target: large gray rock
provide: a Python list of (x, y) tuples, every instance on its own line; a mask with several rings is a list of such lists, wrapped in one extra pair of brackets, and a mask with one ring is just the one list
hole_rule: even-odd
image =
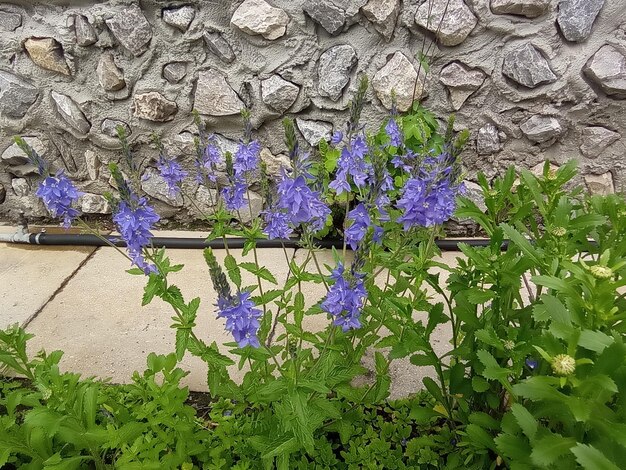
[(357, 62), (357, 54), (353, 47), (347, 44), (332, 46), (321, 54), (318, 66), (318, 75), (319, 79), (318, 90), (321, 96), (329, 97), (331, 100), (336, 101), (340, 98), (343, 90), (348, 83), (350, 78), (350, 73)]
[(215, 213), (217, 204), (216, 204), (219, 199), (219, 194), (217, 190), (212, 188), (208, 188), (203, 185), (199, 185), (195, 195), (195, 202), (190, 209), (194, 213), (199, 217), (206, 217)]
[(480, 69), (472, 69), (464, 65), (457, 62), (453, 62), (442, 69), (440, 75), (440, 81), (448, 88), (453, 106), (454, 110), (459, 110), (468, 97), (483, 85), (486, 75)]
[(245, 0), (237, 9), (234, 13), (231, 19), (231, 24), (245, 33), (252, 35), (260, 35), (269, 40), (274, 40), (282, 37), (285, 33), (289, 18), (287, 14), (284, 10), (272, 6), (264, 0)]
[(91, 128), (91, 125), (80, 108), (69, 96), (52, 91), (51, 96), (56, 109), (66, 123), (70, 125), (74, 129), (81, 134), (88, 134)]
[(479, 129), (477, 139), (477, 153), (480, 155), (488, 155), (493, 154), (499, 151), (501, 146), (498, 129), (493, 123), (488, 123)]
[(37, 99), (39, 95), (38, 89), (30, 83), (19, 76), (5, 71), (0, 70), (0, 114), (7, 117), (14, 118), (22, 118)]
[(278, 75), (273, 75), (269, 78), (261, 81), (261, 93), (263, 102), (275, 110), (281, 113), (287, 111), (296, 100), (299, 93), (299, 87), (291, 82), (285, 80)]
[(332, 124), (323, 121), (307, 120), (299, 118), (296, 118), (296, 123), (299, 130), (305, 139), (311, 146), (316, 147), (321, 140), (329, 141), (331, 137), (333, 129)]
[(586, 184), (591, 194), (604, 196), (615, 193), (615, 189), (613, 177), (612, 172), (606, 172), (606, 173), (594, 175), (585, 175), (584, 178)]
[(117, 132), (117, 127), (121, 126), (126, 130), (126, 135), (130, 135), (132, 132), (128, 124), (124, 121), (106, 118), (101, 122), (101, 132), (107, 136), (116, 138), (118, 137)]
[(97, 42), (98, 38), (97, 34), (95, 30), (88, 20), (84, 15), (76, 15), (74, 18), (74, 25), (76, 40), (77, 45), (85, 47), (95, 44)]
[(220, 73), (214, 70), (206, 70), (199, 73), (195, 94), (194, 103), (194, 108), (201, 114), (216, 116), (222, 116), (239, 114), (244, 107), (244, 103), (240, 99), (236, 93), (227, 82), (224, 76)]
[(180, 82), (187, 74), (187, 64), (184, 62), (172, 62), (167, 64), (163, 68), (163, 77), (169, 82), (173, 84)]
[(561, 134), (563, 130), (558, 120), (554, 117), (539, 115), (534, 115), (523, 123), (520, 128), (526, 137), (533, 142), (540, 143), (547, 142), (556, 138)]
[(502, 68), (502, 73), (509, 78), (522, 85), (529, 88), (534, 88), (541, 85), (555, 82), (558, 79), (551, 69), (549, 64), (537, 48), (530, 43), (526, 43), (521, 46), (511, 51), (505, 56)]
[(11, 32), (15, 31), (22, 23), (22, 19), (20, 14), (11, 12), (8, 12), (0, 10), (0, 31)]
[(447, 46), (455, 46), (463, 42), (475, 27), (478, 21), (472, 12), (464, 2), (463, 0), (432, 0), (424, 3), (418, 8), (415, 18), (415, 22), (420, 26), (436, 34), (442, 45)]
[[(29, 160), (27, 156), (16, 143), (11, 144), (0, 156), (0, 161), (12, 165), (25, 165), (29, 163)], [(38, 137), (24, 137), (25, 142), (29, 145), (42, 157), (47, 153), (47, 148)]]
[(100, 84), (105, 91), (116, 91), (120, 90), (126, 86), (123, 72), (116, 64), (112, 53), (108, 51), (102, 54), (97, 65), (96, 72)]
[(604, 45), (595, 53), (583, 68), (584, 74), (599, 86), (608, 96), (618, 99), (626, 99), (626, 57), (622, 53), (612, 46), (608, 45)]
[(234, 214), (236, 219), (244, 224), (248, 224), (258, 217), (263, 209), (263, 199), (260, 195), (253, 191), (248, 191), (245, 196), (246, 202), (243, 208), (238, 211), (238, 213)]
[(152, 28), (140, 9), (137, 5), (133, 4), (122, 9), (111, 18), (106, 20), (107, 25), (115, 37), (120, 43), (124, 47), (135, 56), (140, 56), (148, 49), (152, 36)]
[(400, 0), (369, 0), (367, 4), (362, 7), (362, 11), (366, 18), (372, 22), (376, 30), (388, 40), (391, 39), (395, 28), (396, 22), (400, 8)]
[(318, 0), (316, 1), (305, 2), (303, 9), (311, 18), (314, 21), (322, 26), (326, 31), (332, 35), (336, 35), (342, 31), (346, 20), (344, 9), (341, 8), (332, 3), (331, 0)]
[(30, 164), (25, 164), (23, 165), (11, 166), (7, 168), (7, 172), (12, 175), (16, 177), (24, 177), (36, 175), (38, 174), (38, 170), (37, 166)]
[(90, 193), (85, 193), (79, 197), (78, 203), (80, 207), (81, 212), (85, 214), (111, 214), (111, 207), (109, 203), (106, 198), (101, 195)]
[(372, 81), (372, 86), (377, 96), (387, 109), (392, 109), (392, 96), (395, 96), (397, 108), (400, 112), (405, 112), (412, 106), (414, 98), (419, 99), (423, 93), (424, 83), (422, 76), (418, 77), (418, 73), (414, 66), (404, 54), (398, 51), (392, 57), (381, 69), (377, 71)]
[(507, 14), (524, 16), (530, 18), (534, 18), (543, 15), (548, 9), (552, 0), (491, 0), (491, 11), (495, 14)]
[(170, 191), (167, 183), (155, 168), (147, 168), (141, 178), (142, 181), (141, 186), (144, 192), (150, 196), (175, 207), (183, 207), (183, 198), (180, 193), (173, 195)]
[(133, 115), (138, 118), (157, 122), (165, 122), (173, 119), (178, 110), (176, 102), (168, 100), (161, 94), (157, 92), (149, 92), (147, 93), (136, 94), (133, 98)]
[(600, 126), (592, 126), (584, 128), (582, 131), (580, 150), (585, 157), (590, 158), (596, 158), (609, 146), (621, 138), (620, 134)]
[(27, 196), (30, 192), (30, 187), (27, 179), (23, 178), (13, 178), (11, 181), (12, 188), (17, 197), (22, 197)]
[(232, 63), (235, 59), (235, 55), (230, 45), (219, 32), (211, 30), (205, 30), (203, 34), (204, 41), (211, 52), (226, 63)]
[(24, 46), (31, 60), (37, 65), (45, 69), (67, 75), (72, 75), (65, 59), (63, 48), (60, 43), (53, 38), (29, 38), (24, 42)]
[(176, 28), (184, 33), (188, 29), (195, 16), (195, 11), (193, 7), (189, 6), (183, 6), (178, 8), (170, 8), (162, 10), (162, 18), (165, 23)]
[(583, 41), (590, 35), (594, 21), (602, 8), (605, 0), (560, 0), (558, 7), (558, 14), (557, 21), (563, 35), (568, 41), (579, 42)]

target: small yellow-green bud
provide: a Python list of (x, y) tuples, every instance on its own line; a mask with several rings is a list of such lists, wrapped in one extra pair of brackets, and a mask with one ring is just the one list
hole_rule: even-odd
[(509, 350), (513, 350), (515, 346), (515, 343), (511, 340), (505, 340), (503, 344), (505, 349), (511, 351)]
[(493, 189), (492, 189), (488, 191), (487, 194), (490, 197), (496, 197), (498, 195), (498, 191)]
[(594, 265), (589, 268), (590, 273), (597, 279), (603, 280), (613, 278), (613, 272), (611, 268), (604, 266), (598, 265)]
[(568, 355), (564, 354), (559, 354), (553, 358), (552, 363), (552, 369), (555, 374), (561, 376), (568, 376), (574, 373), (576, 367), (576, 363), (574, 358)]
[(557, 174), (555, 170), (549, 170), (549, 171), (546, 177), (546, 180), (551, 181), (552, 181), (556, 180)]
[(567, 232), (565, 228), (563, 227), (554, 227), (551, 231), (552, 235), (556, 237), (561, 237), (565, 236)]

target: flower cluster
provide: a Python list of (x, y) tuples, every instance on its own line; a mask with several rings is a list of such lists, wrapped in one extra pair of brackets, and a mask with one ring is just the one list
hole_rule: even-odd
[(351, 142), (343, 148), (337, 163), (338, 169), (335, 180), (330, 183), (329, 187), (335, 190), (338, 195), (344, 192), (350, 192), (350, 183), (347, 177), (351, 176), (354, 183), (357, 187), (364, 187), (371, 170), (371, 165), (367, 162), (365, 158), (369, 150), (366, 142), (364, 136), (359, 134), (351, 140)]
[(254, 302), (250, 298), (250, 293), (244, 291), (238, 293), (236, 297), (230, 296), (225, 297), (220, 295), (217, 304), (218, 309), (217, 316), (226, 319), (226, 329), (232, 333), (239, 347), (251, 346), (256, 348), (260, 346), (257, 334), (259, 327), (259, 320), (261, 316), (261, 310), (255, 307)]
[(180, 185), (184, 179), (188, 174), (181, 166), (179, 163), (172, 159), (167, 159), (161, 156), (157, 165), (161, 176), (165, 181), (168, 187), (171, 196), (176, 196), (180, 191)]
[(217, 166), (222, 160), (222, 155), (214, 137), (210, 135), (204, 148), (198, 148), (198, 154), (195, 160), (195, 164), (197, 172), (196, 177), (197, 182), (201, 184), (205, 182), (205, 178), (215, 184), (217, 180), (216, 169), (217, 171)]
[(446, 180), (442, 180), (436, 183), (431, 183), (427, 180), (416, 178), (410, 178), (406, 183), (403, 190), (402, 196), (397, 202), (397, 207), (402, 210), (402, 214), (397, 220), (403, 224), (406, 231), (414, 226), (429, 227), (435, 225), (441, 224), (449, 219), (454, 212), (456, 206), (455, 201), (457, 190)]
[(261, 147), (259, 142), (255, 140), (247, 144), (240, 143), (235, 153), (235, 158), (229, 173), (230, 184), (222, 189), (221, 194), (224, 200), (227, 209), (233, 211), (239, 210), (245, 206), (246, 200), (244, 196), (248, 188), (247, 183), (248, 174), (258, 169), (260, 162), (260, 153)]
[(120, 201), (114, 214), (113, 219), (120, 234), (126, 243), (129, 256), (134, 264), (148, 274), (156, 272), (156, 267), (146, 262), (143, 253), (143, 248), (150, 244), (150, 240), (153, 236), (151, 230), (154, 224), (160, 220), (159, 216), (147, 203), (146, 199), (131, 195), (128, 199)]
[(336, 269), (332, 272), (331, 277), (334, 282), (321, 305), (322, 310), (328, 313), (334, 318), (333, 324), (341, 327), (344, 333), (351, 329), (357, 329), (361, 327), (360, 318), (361, 314), (367, 295), (363, 280), (364, 275), (352, 273), (349, 276), (345, 271), (343, 264), (339, 263)]
[[(348, 221), (352, 222), (350, 226), (346, 229), (344, 234), (346, 242), (353, 250), (357, 250), (359, 244), (365, 237), (369, 228), (373, 226), (373, 241), (378, 243), (382, 239), (383, 229), (378, 226), (373, 224), (367, 208), (364, 203), (359, 203), (355, 208), (348, 213)], [(383, 207), (380, 211), (384, 214), (386, 214)]]
[(46, 177), (40, 184), (35, 194), (43, 201), (46, 207), (53, 217), (63, 218), (63, 227), (70, 228), (72, 221), (81, 213), (76, 209), (70, 206), (78, 200), (81, 194), (61, 170), (55, 177), (51, 176)]

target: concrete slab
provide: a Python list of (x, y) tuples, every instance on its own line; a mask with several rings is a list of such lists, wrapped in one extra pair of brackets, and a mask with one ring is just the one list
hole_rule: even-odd
[[(110, 377), (114, 383), (129, 382), (133, 371), (145, 369), (146, 357), (151, 352), (163, 354), (174, 351), (174, 331), (169, 327), (173, 313), (170, 306), (157, 298), (149, 305), (141, 308), (141, 300), (146, 280), (144, 276), (133, 276), (125, 273), (130, 263), (112, 248), (100, 248), (91, 259), (29, 325), (27, 330), (37, 336), (30, 343), (31, 353), (43, 348), (49, 351), (59, 349), (66, 351), (61, 366), (66, 370), (82, 373), (87, 376)], [(216, 319), (214, 305), (218, 297), (212, 288), (207, 267), (200, 250), (167, 250), (173, 263), (186, 265), (181, 272), (171, 274), (170, 282), (180, 287), (187, 301), (199, 296), (202, 301), (197, 320), (196, 334), (208, 343), (215, 341), (220, 345), (225, 342), (232, 342), (232, 336), (224, 330), (224, 321)], [(285, 281), (288, 270), (282, 249), (259, 249), (259, 264), (270, 267), (280, 283)], [(206, 366), (197, 358), (186, 356), (181, 366), (191, 372), (184, 381), (193, 390), (206, 392)], [(243, 285), (256, 284), (256, 277), (243, 271)], [(240, 379), (243, 373), (232, 366), (233, 379)], [(222, 250), (215, 250), (218, 260), (222, 261), (226, 253)], [(230, 250), (236, 258), (241, 259), (241, 250)], [(177, 236), (195, 236), (188, 233), (177, 232)], [(251, 252), (243, 260), (254, 261)], [(269, 288), (270, 284), (263, 282), (264, 288)]]
[[(16, 244), (0, 243), (0, 329), (16, 323), (24, 325), (48, 302), (70, 277), (75, 273), (94, 251), (93, 247), (47, 247)], [(16, 229), (11, 226), (0, 226), (0, 233), (13, 233)]]

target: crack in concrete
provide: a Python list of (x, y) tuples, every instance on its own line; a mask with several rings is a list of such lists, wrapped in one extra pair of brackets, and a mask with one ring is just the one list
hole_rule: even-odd
[(57, 295), (61, 293), (67, 285), (76, 275), (93, 257), (95, 253), (99, 251), (100, 247), (97, 247), (82, 260), (76, 268), (63, 280), (59, 286), (54, 292), (44, 303), (40, 308), (23, 322), (21, 326), (25, 330), (29, 324), (57, 297)]

